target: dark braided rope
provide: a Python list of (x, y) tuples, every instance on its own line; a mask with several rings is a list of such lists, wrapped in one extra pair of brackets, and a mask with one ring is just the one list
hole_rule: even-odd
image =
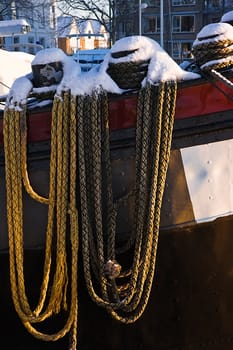
[(145, 78), (147, 74), (149, 61), (147, 60), (140, 60), (142, 61), (132, 62), (113, 63), (109, 63), (109, 68), (108, 66), (107, 72), (110, 76), (117, 84), (121, 89), (140, 89), (141, 87), (141, 81)]
[(219, 86), (215, 81), (219, 81), (233, 90), (233, 83), (222, 74), (223, 70), (231, 69), (233, 66), (233, 40), (229, 39), (225, 40), (215, 40), (208, 43), (201, 43), (196, 45), (192, 48), (192, 52), (194, 56), (195, 62), (200, 69), (204, 77), (221, 92), (228, 98), (232, 101), (232, 96)]
[[(107, 222), (113, 225), (108, 233), (111, 237), (105, 240), (104, 236), (102, 210), (103, 201), (101, 183), (105, 181), (110, 185), (111, 169), (100, 169), (103, 159), (106, 168), (110, 167), (111, 162), (109, 149), (101, 156), (101, 151), (95, 149), (101, 147), (101, 138), (103, 138), (104, 147), (109, 147), (108, 123), (106, 123), (107, 111), (106, 104), (106, 96), (92, 96), (92, 111), (90, 111), (91, 127), (85, 127), (86, 120), (84, 104), (89, 102), (82, 97), (77, 105), (78, 144), (80, 194), (81, 204), (81, 219), (84, 273), (88, 291), (93, 301), (104, 308), (116, 319), (124, 323), (133, 323), (140, 317), (146, 306), (149, 297), (155, 262), (150, 260), (157, 255), (152, 251), (158, 247), (153, 242), (158, 240), (153, 238), (154, 232), (154, 225), (155, 209), (159, 211), (161, 206), (162, 189), (157, 187), (157, 182), (161, 188), (165, 181), (165, 171), (169, 158), (168, 148), (171, 142), (171, 136), (167, 136), (168, 127), (161, 133), (163, 110), (166, 115), (170, 111), (174, 113), (174, 109), (169, 109), (166, 104), (174, 103), (175, 97), (169, 98), (171, 92), (165, 84), (161, 84), (157, 100), (156, 119), (159, 124), (154, 124), (154, 103), (150, 101), (154, 96), (151, 86), (141, 90), (139, 98), (136, 146), (136, 164), (135, 195), (137, 206), (135, 206), (134, 243), (132, 260), (132, 265), (126, 281), (120, 282), (119, 276), (124, 275), (125, 270), (118, 276), (108, 278), (105, 274), (105, 263), (108, 263), (109, 253), (114, 249), (116, 229), (113, 222), (112, 188), (107, 196), (108, 201), (107, 208)], [(154, 149), (156, 161), (151, 163), (151, 138), (155, 138)], [(101, 120), (104, 125), (99, 129), (100, 116), (101, 112), (106, 114)], [(89, 157), (84, 154), (91, 151), (94, 157)], [(91, 138), (85, 134), (85, 130), (91, 132)], [(155, 208), (156, 195), (160, 198)], [(160, 162), (166, 162), (165, 166), (161, 167)], [(89, 137), (89, 143), (85, 142), (85, 137)], [(104, 105), (99, 101), (103, 98), (105, 101)], [(119, 257), (114, 251), (112, 257)], [(87, 175), (93, 178), (87, 181)], [(87, 169), (92, 167), (92, 174)], [(160, 225), (156, 222), (157, 231)], [(167, 87), (167, 95), (163, 92)], [(163, 178), (158, 182), (159, 175)], [(156, 131), (151, 127), (156, 125)], [(160, 212), (155, 218), (160, 218)], [(90, 195), (90, 188), (94, 193)], [(94, 200), (91, 204), (90, 197)], [(172, 127), (168, 130), (172, 133)], [(106, 177), (102, 177), (104, 172)], [(164, 142), (165, 146), (161, 146)]]
[(212, 68), (217, 69), (225, 68), (231, 66), (233, 63), (233, 40), (228, 39), (224, 40), (212, 41), (205, 43), (201, 43), (201, 42), (197, 45), (193, 46), (192, 51), (195, 61), (200, 68), (206, 71), (210, 71)]
[(192, 52), (198, 65), (201, 66), (206, 63), (213, 60), (219, 60), (233, 55), (233, 40), (232, 40), (226, 39), (228, 40), (222, 40), (204, 43), (200, 43), (192, 48)]

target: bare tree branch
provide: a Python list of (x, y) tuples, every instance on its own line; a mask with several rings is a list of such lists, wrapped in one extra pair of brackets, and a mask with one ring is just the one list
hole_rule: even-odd
[(112, 44), (115, 40), (115, 27), (114, 22), (115, 22), (114, 18), (115, 8), (115, 0), (57, 0), (58, 7), (62, 14), (74, 16), (80, 19), (86, 20), (87, 19), (93, 19), (98, 21), (102, 25), (103, 25), (106, 31), (109, 32), (110, 37)]

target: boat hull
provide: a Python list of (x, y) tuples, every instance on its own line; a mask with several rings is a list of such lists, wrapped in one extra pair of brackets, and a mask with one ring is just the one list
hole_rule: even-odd
[[(198, 350), (202, 348), (210, 350), (231, 350), (233, 346), (233, 266), (232, 253), (233, 237), (232, 233), (233, 219), (231, 208), (217, 206), (217, 211), (206, 212), (197, 212), (192, 196), (192, 181), (188, 179), (184, 153), (195, 148), (210, 145), (211, 157), (215, 151), (215, 147), (226, 141), (231, 156), (233, 128), (232, 102), (220, 110), (204, 109), (200, 115), (193, 115), (184, 104), (191, 92), (182, 94), (180, 89), (178, 99), (171, 152), (161, 214), (161, 219), (155, 276), (148, 304), (144, 313), (138, 321), (130, 325), (121, 324), (111, 318), (104, 310), (93, 303), (88, 295), (82, 273), (80, 272), (78, 282), (79, 299), (78, 348), (83, 350), (99, 348), (106, 350), (130, 349), (135, 350)], [(132, 189), (134, 177), (135, 139), (135, 128), (137, 97), (134, 93), (132, 96), (111, 97), (110, 104), (111, 151), (114, 195), (118, 199)], [(0, 203), (0, 259), (2, 286), (0, 290), (0, 319), (5, 329), (13, 325), (16, 335), (10, 339), (4, 330), (1, 335), (6, 338), (11, 347), (16, 341), (22, 349), (63, 349), (68, 340), (67, 336), (59, 342), (42, 342), (29, 335), (18, 318), (12, 302), (10, 289), (6, 199), (4, 170), (3, 137), (0, 131), (1, 152), (0, 175), (0, 188), (2, 199)], [(25, 276), (28, 294), (32, 304), (36, 303), (43, 271), (44, 250), (47, 220), (47, 206), (34, 201), (24, 192), (24, 244)], [(48, 195), (49, 172), (51, 108), (43, 109), (28, 110), (28, 167), (31, 183), (36, 191), (44, 196)], [(132, 198), (119, 209), (117, 240), (123, 240), (130, 235), (133, 220)], [(64, 314), (41, 326), (43, 329), (53, 331), (64, 322)], [(232, 187), (231, 172), (225, 183), (228, 189)], [(207, 170), (206, 164), (201, 164), (204, 174), (216, 175)], [(219, 169), (219, 158), (214, 157), (214, 163)], [(230, 158), (226, 158), (225, 162), (231, 167)], [(83, 272), (81, 260), (78, 269)], [(215, 183), (220, 177), (213, 177)]]

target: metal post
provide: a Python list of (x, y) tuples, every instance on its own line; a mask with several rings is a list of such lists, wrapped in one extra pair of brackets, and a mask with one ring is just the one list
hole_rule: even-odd
[(163, 49), (164, 43), (164, 11), (163, 0), (161, 0), (160, 3), (160, 45)]
[(141, 0), (139, 0), (139, 34), (141, 37), (142, 32), (141, 34), (141, 8), (142, 10), (141, 5)]

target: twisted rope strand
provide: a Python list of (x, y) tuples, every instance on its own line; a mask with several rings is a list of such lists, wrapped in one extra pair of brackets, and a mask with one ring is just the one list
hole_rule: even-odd
[[(72, 349), (76, 349), (77, 306), (77, 283), (78, 221), (76, 204), (76, 122), (73, 109), (71, 119), (69, 111), (70, 103), (69, 94), (66, 94), (63, 100), (55, 99), (52, 116), (51, 135), (50, 178), (50, 185), (48, 201), (41, 201), (48, 205), (48, 216), (43, 279), (38, 303), (34, 311), (30, 309), (25, 289), (23, 250), (23, 212), (22, 183), (29, 187), (28, 182), (25, 184), (26, 164), (21, 167), (21, 162), (26, 162), (25, 152), (26, 136), (24, 125), (25, 121), (25, 111), (21, 112), (6, 109), (4, 116), (4, 143), (7, 198), (7, 206), (9, 242), (10, 275), (12, 294), (15, 308), (25, 327), (32, 335), (41, 340), (52, 341), (59, 339), (72, 329)], [(63, 328), (53, 334), (40, 333), (32, 324), (39, 323), (66, 308), (68, 282), (66, 256), (66, 238), (67, 214), (70, 214), (70, 234), (72, 263), (70, 284), (71, 288), (70, 306), (68, 316)], [(51, 270), (52, 256), (52, 241), (56, 242), (56, 261), (54, 275)], [(38, 196), (33, 193), (32, 197), (38, 201)], [(50, 296), (48, 292), (48, 286), (52, 286)], [(57, 224), (55, 230), (54, 223), (55, 215)], [(68, 153), (69, 146), (73, 154)], [(23, 121), (20, 127), (21, 117)], [(67, 198), (70, 192), (70, 199)], [(68, 191), (68, 182), (70, 186)]]

